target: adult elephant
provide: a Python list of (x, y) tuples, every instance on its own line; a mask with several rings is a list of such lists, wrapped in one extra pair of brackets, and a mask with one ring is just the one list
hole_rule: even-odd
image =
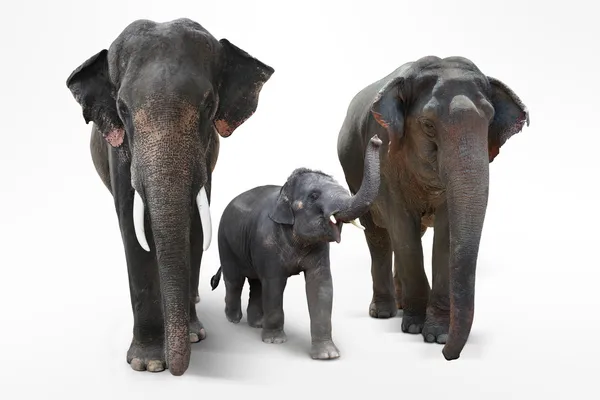
[[(463, 57), (440, 58), (429, 56), (401, 66), (390, 74), (361, 90), (352, 100), (338, 138), (338, 155), (349, 187), (354, 194), (361, 184), (365, 150), (369, 138), (376, 133), (384, 142), (381, 154), (381, 182), (379, 194), (368, 212), (361, 218), (372, 261), (373, 296), (369, 312), (375, 318), (395, 317), (398, 307), (403, 309), (402, 331), (415, 334), (422, 333), (426, 342), (445, 343), (443, 354), (447, 360), (457, 359), (466, 343), (473, 323), (476, 262), (487, 205), (489, 182), (489, 163), (498, 155), (500, 147), (513, 135), (520, 132), (525, 122), (529, 125), (529, 115), (526, 107), (515, 93), (500, 81), (483, 74), (473, 62)], [(428, 227), (434, 227), (433, 263), (433, 282), (431, 290), (424, 270), (421, 238)], [(392, 253), (394, 257), (394, 277), (392, 273)]]
[(225, 39), (217, 40), (199, 24), (188, 18), (161, 23), (148, 20), (137, 20), (128, 25), (109, 47), (94, 55), (73, 71), (65, 83), (81, 106), (86, 123), (93, 122), (91, 149), (93, 163), (102, 180), (113, 196), (126, 256), (134, 321), (132, 342), (126, 358), (134, 370), (162, 371), (167, 367), (174, 376), (182, 375), (189, 366), (190, 341), (197, 342), (205, 338), (205, 331), (196, 314), (195, 305), (198, 301), (198, 282), (201, 259), (211, 240), (211, 224), (209, 208), (211, 176), (218, 157), (219, 135), (227, 137), (256, 111), (261, 88), (274, 72), (272, 68), (251, 56)]

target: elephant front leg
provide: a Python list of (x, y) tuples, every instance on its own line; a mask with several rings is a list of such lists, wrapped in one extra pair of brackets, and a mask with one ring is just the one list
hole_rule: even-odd
[[(164, 323), (162, 311), (162, 305), (157, 264), (154, 252), (147, 252), (139, 245), (134, 232), (132, 215), (133, 201), (133, 191), (130, 197), (123, 199), (117, 207), (119, 211), (119, 220), (126, 257), (130, 291), (130, 295), (134, 320), (133, 333), (133, 338), (127, 354), (127, 361), (133, 370), (140, 371), (161, 372), (167, 367), (164, 353)], [(149, 226), (148, 219), (145, 226)]]
[(420, 218), (410, 215), (404, 215), (396, 219), (397, 223), (392, 233), (394, 254), (394, 267), (400, 280), (402, 300), (403, 315), (401, 328), (404, 333), (418, 334), (422, 332), (425, 320), (430, 288), (424, 268), (420, 228)]
[(329, 262), (328, 258), (319, 265), (305, 270), (306, 293), (310, 317), (311, 335), (311, 350), (310, 354), (313, 359), (333, 359), (341, 357), (339, 351), (332, 339), (332, 326), (331, 321), (333, 298), (333, 287)]
[(283, 295), (287, 282), (287, 277), (261, 278), (263, 308), (262, 341), (266, 343), (280, 344), (287, 341), (287, 337), (284, 331)]
[(201, 263), (203, 255), (203, 240), (201, 223), (199, 215), (196, 211), (192, 220), (190, 248), (190, 265), (191, 269), (190, 284), (190, 322), (189, 326), (190, 330), (190, 340), (193, 344), (206, 338), (206, 331), (197, 315), (196, 305), (200, 300), (198, 289), (199, 285), (199, 278)]
[(371, 270), (373, 290), (373, 295), (371, 303), (369, 307), (369, 315), (374, 318), (390, 318), (396, 316), (398, 307), (395, 301), (395, 297), (392, 272), (392, 249), (389, 236), (387, 230), (379, 227), (374, 223), (370, 212), (362, 216), (360, 220), (365, 228), (365, 235), (371, 258)]
[(425, 341), (431, 343), (436, 342), (442, 344), (446, 343), (448, 337), (449, 325), (449, 313), (450, 309), (449, 298), (449, 229), (446, 204), (442, 204), (436, 212), (436, 216), (434, 230), (434, 242), (433, 246), (432, 273), (433, 283), (424, 327), (422, 333)]

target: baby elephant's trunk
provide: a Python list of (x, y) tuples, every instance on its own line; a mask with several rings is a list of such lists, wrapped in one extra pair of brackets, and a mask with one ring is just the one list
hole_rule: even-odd
[(377, 196), (379, 191), (380, 183), (380, 156), (379, 152), (382, 142), (376, 135), (371, 138), (367, 147), (365, 156), (363, 177), (361, 186), (358, 192), (353, 196), (349, 198), (346, 205), (341, 208), (339, 212), (335, 213), (335, 219), (344, 222), (349, 222), (358, 218), (366, 213)]

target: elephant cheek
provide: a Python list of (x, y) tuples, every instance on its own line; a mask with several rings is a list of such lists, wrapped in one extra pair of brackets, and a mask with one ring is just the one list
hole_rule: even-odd
[(123, 128), (116, 128), (103, 135), (104, 139), (113, 147), (117, 148), (121, 146), (123, 142), (125, 133)]

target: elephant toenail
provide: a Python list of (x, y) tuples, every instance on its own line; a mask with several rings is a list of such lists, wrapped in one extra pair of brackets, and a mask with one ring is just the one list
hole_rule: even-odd
[(442, 334), (437, 337), (437, 343), (441, 344), (445, 344), (447, 342), (448, 334)]
[(133, 358), (135, 359), (132, 359), (130, 364), (132, 369), (136, 371), (143, 371), (146, 369), (144, 364), (143, 361), (137, 358)]
[(158, 360), (151, 360), (153, 361), (149, 361), (147, 368), (148, 371), (151, 372), (160, 372), (164, 370), (164, 367), (162, 361)]

